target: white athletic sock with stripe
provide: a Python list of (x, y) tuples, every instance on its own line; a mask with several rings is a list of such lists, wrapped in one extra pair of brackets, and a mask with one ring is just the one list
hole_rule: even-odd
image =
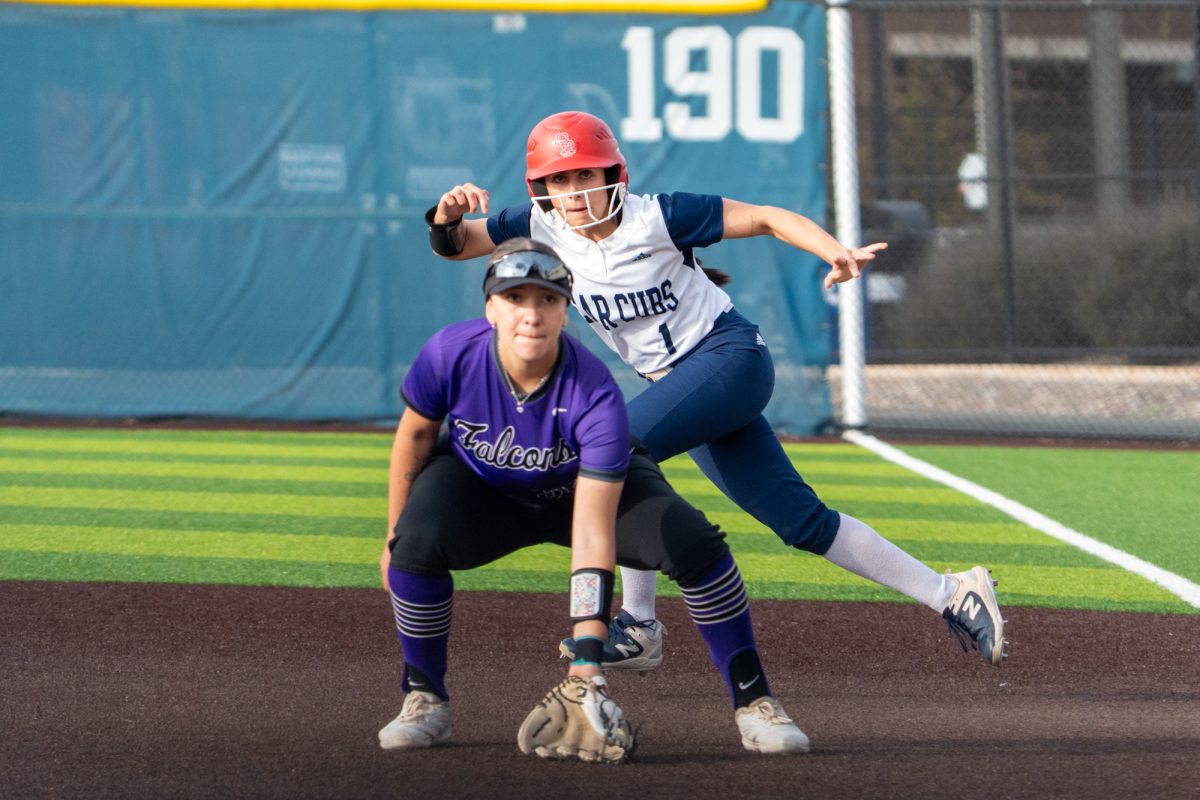
[(621, 567), (622, 595), (621, 607), (639, 621), (655, 619), (656, 572), (629, 568)]
[(864, 523), (845, 514), (840, 514), (841, 522), (837, 535), (824, 558), (855, 574), (900, 592), (940, 613), (947, 606), (957, 587), (956, 581), (948, 576), (940, 575), (893, 544)]

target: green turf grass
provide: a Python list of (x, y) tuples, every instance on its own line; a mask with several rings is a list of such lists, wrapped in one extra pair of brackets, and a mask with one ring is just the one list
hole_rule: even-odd
[(1056, 521), (1191, 580), (1200, 583), (1200, 452), (1115, 449), (1081, 449), (1034, 447), (936, 446), (903, 446), (904, 451), (1037, 510)]
[[(384, 536), (389, 435), (272, 432), (0, 428), (0, 580), (97, 580), (373, 587), (379, 585), (377, 562)], [(1192, 610), (1150, 583), (1046, 537), (984, 505), (891, 465), (851, 444), (787, 445), (795, 464), (829, 504), (863, 519), (935, 569), (960, 569), (982, 562), (995, 570), (1005, 604), (1179, 612)], [(899, 595), (843, 571), (814, 556), (792, 550), (721, 495), (685, 457), (663, 465), (673, 484), (724, 529), (754, 597), (910, 602)], [(567, 549), (547, 545), (520, 551), (488, 567), (455, 575), (458, 588), (562, 592), (570, 562)], [(662, 577), (659, 590), (670, 596), (679, 593)]]

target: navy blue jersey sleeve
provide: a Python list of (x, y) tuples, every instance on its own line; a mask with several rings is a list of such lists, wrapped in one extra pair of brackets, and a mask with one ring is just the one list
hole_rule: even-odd
[(493, 243), (497, 245), (509, 239), (520, 237), (529, 237), (531, 233), (530, 224), (530, 218), (532, 211), (532, 201), (506, 208), (498, 214), (487, 219), (487, 229)]
[(448, 377), (445, 372), (440, 343), (441, 331), (426, 342), (411, 366), (402, 384), (401, 395), (406, 405), (417, 414), (431, 420), (443, 420), (448, 412), (448, 397), (447, 393)]
[(669, 235), (677, 248), (703, 247), (720, 241), (723, 236), (723, 198), (718, 195), (703, 195), (679, 192), (668, 194), (658, 194), (656, 198), (661, 208)]

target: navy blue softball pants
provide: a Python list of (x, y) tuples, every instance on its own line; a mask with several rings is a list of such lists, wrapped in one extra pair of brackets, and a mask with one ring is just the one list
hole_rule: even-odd
[(631, 431), (659, 462), (686, 451), (705, 474), (727, 497), (777, 534), (788, 545), (818, 554), (826, 553), (836, 535), (841, 520), (836, 511), (829, 509), (796, 471), (762, 413), (774, 390), (774, 368), (770, 353), (754, 324), (732, 309), (722, 314), (704, 340), (673, 365), (673, 370), (628, 403)]

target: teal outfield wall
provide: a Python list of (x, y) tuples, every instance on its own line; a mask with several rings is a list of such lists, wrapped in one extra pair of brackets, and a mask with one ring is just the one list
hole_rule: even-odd
[[(444, 263), (429, 252), (422, 214), (449, 186), (467, 179), (491, 190), (494, 209), (526, 199), (522, 163), (527, 130), (549, 112), (584, 109), (605, 118), (623, 140), (634, 193), (688, 190), (789, 207), (823, 222), (825, 215), (826, 96), (824, 11), (820, 6), (787, 2), (756, 15), (721, 17), (403, 13), (200, 12), (0, 6), (0, 414), (120, 417), (195, 415), (230, 418), (392, 421), (401, 409), (398, 386), (423, 340), (445, 323), (482, 314), (481, 263)], [(783, 431), (809, 433), (831, 416), (822, 374), (830, 352), (829, 314), (820, 291), (821, 263), (772, 241), (744, 240), (709, 247), (702, 257), (734, 275), (731, 294), (741, 311), (761, 325), (778, 364), (779, 380), (769, 416)], [(641, 390), (640, 379), (612, 357), (573, 312), (572, 332), (604, 355), (629, 395)]]

